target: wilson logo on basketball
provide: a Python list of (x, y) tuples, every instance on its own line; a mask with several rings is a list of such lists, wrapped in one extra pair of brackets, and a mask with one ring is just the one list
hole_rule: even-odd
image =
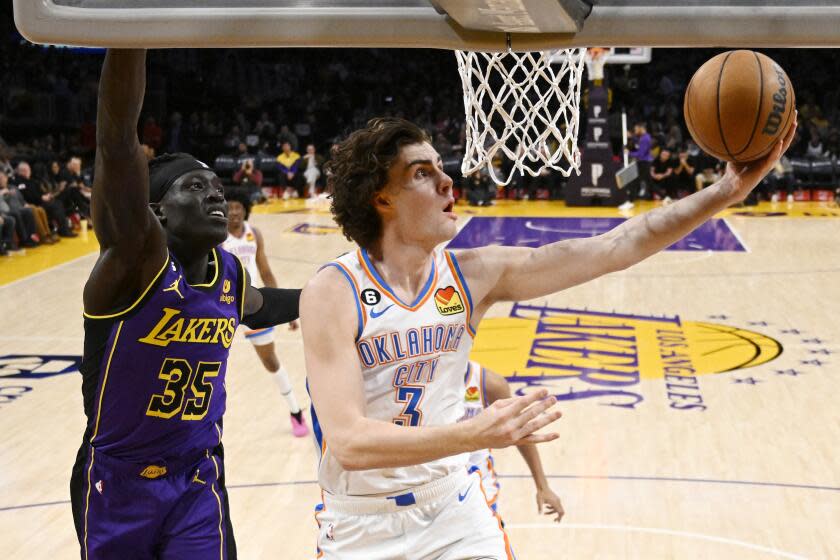
[(777, 133), (780, 125), (781, 125), (787, 104), (787, 82), (785, 73), (780, 66), (774, 63), (773, 67), (775, 71), (780, 88), (772, 97), (773, 103), (773, 107), (769, 115), (763, 131), (764, 134), (773, 135)]
[(443, 315), (452, 315), (463, 312), (465, 309), (461, 299), (460, 294), (456, 291), (454, 287), (450, 286), (443, 289), (438, 289), (435, 294), (434, 300), (438, 311)]

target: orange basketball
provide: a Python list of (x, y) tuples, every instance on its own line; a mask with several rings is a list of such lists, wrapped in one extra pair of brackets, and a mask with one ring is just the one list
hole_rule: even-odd
[(788, 130), (794, 120), (795, 98), (793, 88), (785, 71), (770, 58), (760, 53), (748, 50), (736, 50), (717, 55), (700, 67), (692, 78), (686, 91), (684, 109), (686, 123), (691, 136), (701, 149), (718, 159), (734, 162), (749, 162), (765, 156)]

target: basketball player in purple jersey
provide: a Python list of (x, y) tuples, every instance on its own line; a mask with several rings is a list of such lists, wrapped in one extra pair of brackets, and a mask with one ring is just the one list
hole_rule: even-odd
[(239, 260), (218, 247), (227, 237), (227, 211), (220, 180), (206, 165), (186, 154), (168, 154), (147, 162), (136, 133), (145, 90), (145, 50), (111, 50), (106, 55), (99, 86), (96, 169), (92, 198), (93, 224), (101, 252), (84, 289), (85, 334), (82, 389), (87, 426), (74, 468), (70, 488), (74, 518), (82, 559), (234, 559), (236, 555), (224, 482), (222, 418), (225, 408), (225, 375), (229, 348), (239, 322), (257, 329), (296, 320), (299, 290), (253, 289)]
[(375, 119), (334, 147), (327, 179), (333, 196), (331, 211), (344, 233), (360, 247), (328, 264), (306, 285), (300, 300), (308, 383), (313, 403), (313, 427), (321, 452), (318, 475), (325, 503), (317, 507), (318, 546), (324, 559), (363, 560), (374, 558), (430, 559), (435, 558), (514, 558), (510, 544), (491, 509), (478, 499), (476, 473), (467, 477), (465, 454), (479, 449), (548, 441), (557, 435), (533, 433), (559, 418), (544, 389), (524, 397), (498, 400), (463, 423), (463, 378), (474, 333), (485, 313), (497, 302), (533, 300), (629, 267), (670, 246), (729, 205), (742, 201), (770, 170), (792, 142), (796, 124), (764, 159), (744, 164), (729, 164), (725, 176), (712, 186), (672, 204), (638, 215), (605, 234), (588, 238), (566, 240), (535, 248), (489, 246), (455, 253), (438, 248), (457, 234), (451, 178), (444, 174), (442, 160), (424, 130), (400, 118)]

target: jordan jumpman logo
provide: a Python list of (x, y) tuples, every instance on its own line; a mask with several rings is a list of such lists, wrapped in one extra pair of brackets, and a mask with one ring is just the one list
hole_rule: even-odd
[(176, 292), (181, 299), (184, 299), (184, 297), (181, 293), (179, 288), (179, 284), (183, 277), (179, 275), (179, 276), (169, 287), (164, 289), (163, 292), (173, 291)]

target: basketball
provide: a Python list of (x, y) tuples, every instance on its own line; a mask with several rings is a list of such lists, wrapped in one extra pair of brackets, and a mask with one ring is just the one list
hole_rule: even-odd
[(697, 70), (687, 87), (684, 104), (685, 121), (691, 136), (701, 149), (719, 159), (731, 162), (749, 162), (765, 156), (788, 130), (793, 120), (795, 101), (793, 88), (785, 71), (770, 58), (760, 53), (748, 50), (737, 50), (722, 53), (710, 59)]

